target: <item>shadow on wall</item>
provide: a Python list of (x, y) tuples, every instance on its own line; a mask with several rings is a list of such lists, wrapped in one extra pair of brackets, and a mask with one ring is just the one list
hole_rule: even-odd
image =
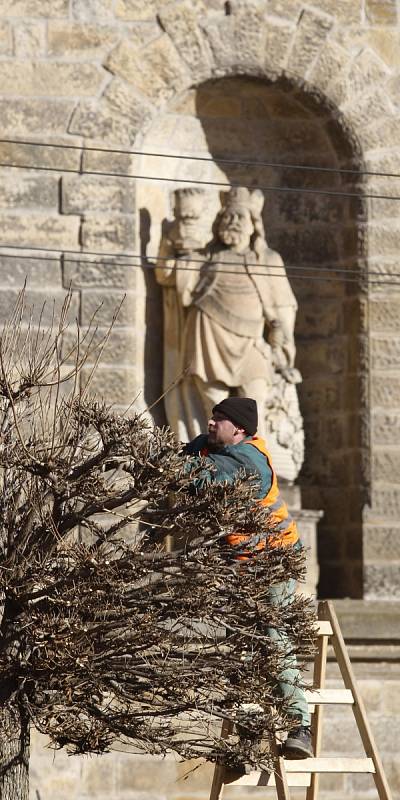
[(163, 324), (162, 301), (162, 290), (155, 280), (154, 271), (149, 265), (148, 258), (148, 247), (150, 240), (151, 216), (147, 208), (140, 208), (139, 215), (139, 231), (141, 264), (143, 271), (146, 298), (144, 323), (146, 333), (144, 345), (144, 363), (147, 365), (151, 364), (151, 369), (146, 370), (145, 377), (144, 398), (146, 405), (153, 405), (151, 412), (156, 425), (166, 425), (166, 419), (162, 400), (155, 402), (162, 394), (162, 374), (163, 370), (162, 357)]
[[(323, 509), (324, 517), (319, 526), (320, 596), (358, 596), (362, 594), (362, 543), (361, 510), (365, 501), (361, 484), (361, 428), (363, 410), (360, 403), (359, 345), (360, 323), (359, 303), (360, 287), (357, 282), (346, 282), (346, 274), (334, 273), (334, 268), (355, 270), (359, 263), (357, 228), (363, 217), (363, 210), (359, 200), (328, 192), (348, 193), (357, 191), (359, 176), (334, 171), (341, 169), (359, 169), (360, 161), (333, 111), (313, 96), (283, 80), (273, 84), (242, 78), (229, 78), (207, 83), (196, 92), (196, 110), (204, 131), (210, 152), (229, 182), (265, 188), (264, 224), (269, 245), (283, 256), (299, 306), (296, 330), (297, 364), (304, 378), (299, 393), (306, 438), (306, 458), (299, 481), (302, 491), (303, 508)], [(277, 166), (227, 165), (222, 158), (241, 161), (268, 162)], [(303, 169), (317, 165), (325, 170)]]
[[(215, 163), (159, 160), (156, 166), (175, 181), (158, 187), (159, 197), (153, 202), (154, 210), (143, 209), (141, 221), (142, 264), (146, 266), (145, 257), (156, 250), (154, 232), (161, 229), (162, 220), (171, 210), (170, 195), (183, 179), (217, 181), (262, 188), (265, 196), (264, 221), (268, 244), (282, 255), (299, 305), (296, 330), (297, 365), (304, 377), (299, 392), (306, 437), (306, 459), (299, 479), (303, 507), (325, 511), (319, 527), (320, 596), (359, 598), (362, 592), (362, 531), (361, 510), (364, 503), (362, 480), (365, 452), (362, 448), (362, 427), (365, 410), (361, 406), (361, 383), (365, 378), (360, 369), (360, 283), (348, 280), (351, 270), (361, 269), (360, 226), (365, 226), (364, 208), (359, 199), (346, 196), (359, 188), (360, 156), (334, 110), (317, 97), (283, 79), (272, 84), (254, 78), (232, 77), (210, 81), (178, 98), (156, 122), (143, 150), (184, 153), (213, 159)], [(144, 269), (147, 292), (146, 393), (149, 399), (161, 395), (162, 324), (161, 297), (152, 272)], [(210, 186), (210, 205), (217, 201), (218, 187)], [(350, 273), (335, 273), (338, 268)], [(354, 170), (354, 174), (337, 170)]]

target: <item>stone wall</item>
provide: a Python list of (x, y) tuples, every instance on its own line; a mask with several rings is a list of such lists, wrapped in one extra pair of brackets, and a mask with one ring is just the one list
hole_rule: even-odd
[[(304, 504), (326, 512), (320, 531), (321, 592), (326, 595), (399, 599), (400, 547), (400, 287), (398, 202), (383, 196), (400, 196), (399, 2), (392, 0), (229, 0), (0, 0), (0, 113), (3, 138), (18, 143), (0, 142), (0, 318), (4, 318), (27, 276), (28, 298), (39, 312), (44, 297), (60, 305), (71, 286), (73, 315), (84, 329), (96, 310), (100, 333), (105, 330), (121, 300), (125, 298), (98, 373), (96, 387), (120, 409), (133, 400), (142, 409), (161, 393), (161, 300), (148, 259), (156, 252), (162, 219), (171, 214), (170, 191), (190, 179), (268, 186), (265, 221), (269, 241), (291, 266), (307, 268), (289, 273), (300, 304), (297, 332), (299, 366), (304, 376), (300, 399), (305, 421), (307, 458), (301, 479)], [(35, 737), (32, 762), (32, 799), (105, 800), (179, 800), (208, 797), (211, 769), (203, 768), (180, 780), (189, 767), (172, 761), (148, 761), (125, 753), (84, 760), (50, 752)], [(400, 677), (396, 627), (386, 627), (383, 601), (375, 617), (375, 604), (353, 605), (355, 617), (347, 632), (362, 690), (394, 794), (400, 795), (397, 747)], [(372, 780), (334, 778), (323, 785), (323, 798), (362, 800), (375, 796)], [(353, 745), (354, 729), (343, 711), (326, 726), (327, 750)], [(246, 160), (325, 167), (325, 172), (260, 167), (255, 172), (221, 162), (224, 155)], [(150, 158), (142, 153), (166, 151), (211, 157), (211, 163)], [(277, 192), (278, 187), (318, 189), (322, 194)], [(162, 422), (162, 409), (158, 406), (153, 415)]]
[[(305, 419), (307, 458), (302, 480), (305, 505), (326, 510), (320, 538), (321, 593), (376, 597), (398, 595), (400, 485), (398, 481), (400, 410), (398, 373), (398, 248), (400, 236), (396, 200), (369, 199), (368, 194), (399, 195), (400, 179), (368, 175), (369, 170), (399, 174), (399, 26), (397, 2), (369, 0), (304, 3), (298, 0), (147, 2), (136, 0), (5, 0), (0, 3), (0, 106), (4, 138), (20, 140), (18, 144), (1, 143), (0, 230), (2, 253), (0, 268), (1, 312), (3, 317), (26, 273), (31, 294), (39, 305), (44, 295), (61, 299), (71, 285), (80, 325), (86, 326), (97, 306), (100, 329), (106, 327), (121, 299), (126, 295), (95, 386), (120, 408), (135, 398), (142, 408), (155, 399), (161, 386), (161, 303), (146, 256), (154, 255), (161, 216), (169, 214), (169, 192), (183, 180), (204, 179), (204, 168), (181, 162), (163, 162), (127, 152), (169, 146), (193, 154), (207, 150), (215, 164), (207, 167), (206, 180), (245, 181), (249, 170), (224, 166), (217, 156), (231, 155), (254, 159), (355, 170), (349, 173), (263, 169), (250, 179), (253, 184), (315, 189), (342, 194), (301, 195), (266, 191), (266, 223), (270, 241), (291, 265), (346, 270), (334, 280), (313, 280), (316, 272), (290, 273), (301, 305), (298, 323), (298, 362), (305, 378), (300, 399)], [(134, 180), (150, 168), (148, 175), (174, 179), (166, 181)], [(353, 269), (360, 275), (360, 283), (344, 282)], [(26, 260), (9, 248), (25, 245)], [(374, 283), (365, 283), (367, 267), (374, 273)], [(392, 275), (392, 285), (383, 282), (386, 274)], [(361, 192), (362, 201), (349, 196)]]

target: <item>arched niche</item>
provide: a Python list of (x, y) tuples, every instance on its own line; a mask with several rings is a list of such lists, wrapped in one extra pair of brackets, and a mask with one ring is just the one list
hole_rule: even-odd
[[(268, 243), (282, 255), (299, 305), (296, 330), (297, 364), (304, 378), (298, 392), (305, 426), (305, 462), (298, 481), (301, 488), (303, 508), (322, 509), (325, 514), (319, 525), (320, 595), (325, 596), (362, 596), (362, 483), (365, 487), (365, 453), (368, 448), (364, 429), (363, 386), (368, 378), (360, 368), (360, 351), (363, 346), (362, 314), (363, 298), (362, 276), (364, 254), (360, 223), (365, 221), (360, 186), (360, 156), (355, 143), (343, 124), (336, 110), (317, 95), (282, 78), (273, 84), (261, 79), (238, 76), (210, 80), (174, 99), (166, 111), (156, 117), (143, 139), (142, 152), (156, 154), (137, 157), (139, 174), (166, 179), (139, 181), (137, 189), (141, 223), (140, 231), (142, 255), (156, 255), (163, 219), (172, 217), (171, 192), (188, 181), (204, 181), (264, 187), (265, 198), (264, 219)], [(162, 349), (162, 294), (144, 260), (143, 292), (146, 298), (143, 309), (146, 334), (143, 344), (143, 379), (146, 403), (161, 393)], [(219, 186), (208, 185), (210, 221), (219, 206)], [(157, 154), (193, 156), (203, 160), (157, 158)], [(228, 164), (224, 160), (258, 162), (257, 166), (246, 164)], [(162, 421), (162, 409), (159, 404), (153, 412), (157, 421)], [(318, 165), (319, 171), (303, 168)], [(275, 166), (262, 166), (263, 161)]]

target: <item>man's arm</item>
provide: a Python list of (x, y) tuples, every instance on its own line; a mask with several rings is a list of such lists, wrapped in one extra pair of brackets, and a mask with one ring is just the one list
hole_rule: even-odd
[[(260, 486), (259, 497), (264, 497), (272, 484), (272, 472), (264, 455), (251, 446), (232, 445), (224, 448), (219, 453), (210, 453), (203, 459), (204, 465), (200, 473), (193, 481), (193, 485), (196, 490), (201, 490), (206, 485), (212, 483), (231, 483), (239, 476), (255, 477)], [(200, 458), (195, 456), (191, 461), (193, 466), (200, 465)], [(204, 437), (198, 437), (193, 441), (198, 443)]]

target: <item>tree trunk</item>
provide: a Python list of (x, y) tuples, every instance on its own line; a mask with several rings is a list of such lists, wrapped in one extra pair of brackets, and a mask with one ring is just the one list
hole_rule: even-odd
[(0, 708), (0, 800), (28, 800), (29, 792), (29, 721), (25, 712), (17, 704), (4, 708)]

